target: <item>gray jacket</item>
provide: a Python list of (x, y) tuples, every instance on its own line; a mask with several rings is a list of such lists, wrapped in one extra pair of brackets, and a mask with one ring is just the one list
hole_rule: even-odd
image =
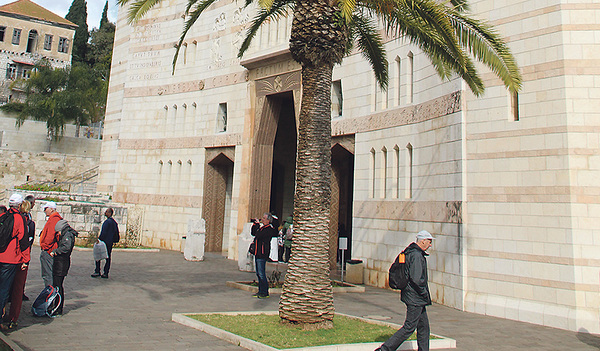
[(421, 306), (432, 305), (428, 284), (427, 264), (426, 257), (428, 254), (424, 251), (415, 243), (411, 243), (405, 250), (406, 259), (409, 269), (409, 283), (407, 287), (401, 291), (401, 301), (408, 305)]

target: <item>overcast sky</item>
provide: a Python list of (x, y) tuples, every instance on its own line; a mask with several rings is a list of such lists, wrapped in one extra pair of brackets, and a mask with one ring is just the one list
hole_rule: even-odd
[[(90, 30), (99, 26), (102, 13), (106, 0), (87, 0), (87, 12), (88, 14), (87, 23)], [(62, 17), (65, 17), (73, 0), (31, 0), (35, 3), (49, 10)], [(116, 23), (118, 6), (116, 0), (109, 0), (109, 8), (108, 17), (111, 22)], [(0, 6), (3, 5), (14, 2), (16, 0), (0, 0)]]

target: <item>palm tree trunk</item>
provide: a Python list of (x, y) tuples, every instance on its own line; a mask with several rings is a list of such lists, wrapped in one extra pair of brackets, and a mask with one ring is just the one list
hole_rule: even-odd
[(299, 119), (299, 131), (297, 155), (294, 225), (294, 235), (292, 253), (279, 306), (279, 316), (286, 321), (305, 324), (305, 328), (331, 328), (334, 314), (333, 295), (329, 274), (328, 251), (329, 244), (328, 235), (329, 231), (331, 160), (331, 95), (332, 65), (325, 64), (314, 67), (302, 66), (302, 101)]

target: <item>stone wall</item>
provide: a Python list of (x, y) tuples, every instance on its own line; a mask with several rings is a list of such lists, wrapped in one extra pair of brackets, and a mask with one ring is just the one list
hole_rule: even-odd
[[(120, 244), (126, 244), (129, 246), (139, 245), (139, 237), (129, 231), (128, 220), (128, 208), (122, 205), (116, 204), (86, 203), (80, 202), (59, 202), (57, 205), (57, 211), (73, 228), (79, 232), (77, 243), (83, 243), (87, 241), (87, 238), (96, 238), (99, 234), (102, 224), (105, 219), (104, 212), (108, 207), (112, 207), (114, 211), (113, 218), (118, 222), (121, 239)], [(39, 244), (39, 236), (46, 222), (46, 217), (40, 206), (45, 202), (42, 200), (38, 200), (32, 212), (32, 217), (36, 224), (36, 237), (35, 242)]]
[(98, 165), (99, 160), (98, 156), (93, 157), (85, 156), (69, 155), (54, 153), (35, 153), (22, 151), (6, 150), (0, 150), (0, 190), (13, 188), (15, 186), (23, 184), (29, 181), (59, 182), (64, 181)]

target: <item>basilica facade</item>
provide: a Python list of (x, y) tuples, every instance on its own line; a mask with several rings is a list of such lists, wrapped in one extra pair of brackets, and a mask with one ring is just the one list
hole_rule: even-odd
[[(332, 193), (330, 227), (330, 262), (336, 265), (338, 236), (348, 237), (349, 255), (364, 262), (364, 284), (381, 287), (387, 286), (387, 270), (395, 256), (424, 228), (436, 236), (429, 260), (430, 286), (434, 301), (458, 309), (571, 330), (599, 333), (600, 289), (600, 73), (597, 68), (600, 4), (582, 1), (537, 2), (479, 0), (470, 5), (475, 17), (491, 22), (506, 40), (520, 67), (524, 83), (521, 93), (511, 95), (491, 72), (480, 69), (487, 88), (484, 95), (476, 99), (460, 79), (441, 80), (421, 51), (400, 37), (386, 40), (391, 84), (386, 92), (379, 89), (367, 62), (355, 52), (334, 68), (332, 91)], [(130, 207), (130, 216), (136, 216), (144, 245), (180, 251), (189, 222), (204, 218), (206, 225), (206, 250), (237, 259), (237, 240), (246, 222), (270, 210), (284, 218), (292, 214), (298, 117), (302, 90), (299, 65), (292, 60), (287, 48), (292, 16), (265, 24), (242, 59), (236, 57), (245, 33), (256, 10), (233, 0), (221, 0), (211, 6), (188, 33), (173, 70), (172, 63), (184, 19), (185, 0), (166, 0), (135, 25), (127, 24), (126, 11), (119, 11), (97, 190)]]

